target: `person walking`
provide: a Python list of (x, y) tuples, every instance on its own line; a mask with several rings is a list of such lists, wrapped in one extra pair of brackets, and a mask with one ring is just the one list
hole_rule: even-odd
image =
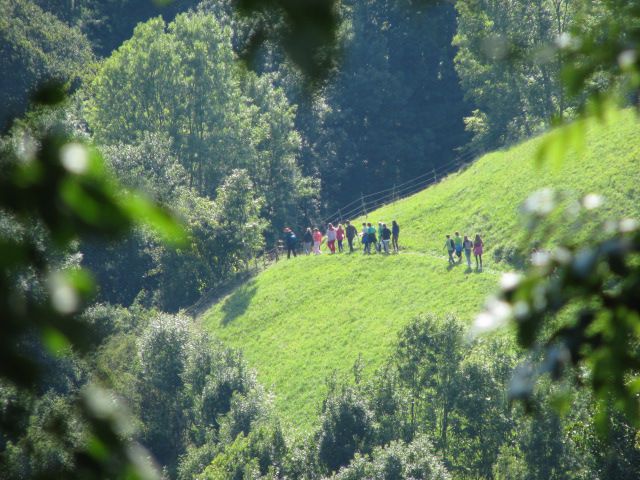
[(338, 245), (338, 249), (339, 253), (343, 253), (343, 242), (345, 234), (345, 231), (342, 225), (343, 224), (339, 224), (337, 229), (336, 232), (336, 238)]
[(362, 229), (361, 236), (362, 234), (363, 253), (368, 253), (368, 228), (366, 223), (362, 223)]
[(392, 233), (392, 231), (388, 228), (386, 224), (383, 224), (383, 228), (381, 233), (382, 245), (385, 254), (389, 254), (389, 245)]
[(313, 243), (313, 235), (312, 231), (310, 227), (308, 227), (305, 232), (303, 236), (303, 239), (304, 251), (306, 255), (310, 255), (312, 249)]
[(392, 220), (392, 243), (394, 252), (398, 253), (399, 251), (399, 246), (398, 242), (400, 230), (400, 228), (396, 220)]
[(465, 235), (463, 240), (463, 244), (462, 244), (466, 259), (467, 263), (469, 269), (471, 269), (471, 254), (473, 246), (473, 242)]
[(331, 254), (335, 254), (336, 231), (336, 230), (332, 223), (329, 223), (328, 226), (326, 234), (327, 238), (327, 244), (330, 250)]
[(322, 234), (319, 230), (318, 228), (314, 228), (313, 235), (313, 251), (315, 255), (317, 255), (321, 254), (320, 246), (323, 238)]
[(297, 239), (295, 234), (288, 226), (284, 230), (285, 236), (284, 240), (287, 251), (287, 259), (291, 259), (289, 258), (292, 252), (295, 259), (296, 255), (296, 251)]
[(354, 239), (357, 235), (357, 228), (350, 224), (350, 221), (346, 221), (346, 236), (348, 243), (349, 248), (351, 253), (355, 252), (354, 251), (353, 243)]
[(381, 253), (382, 249), (382, 236), (383, 224), (382, 222), (378, 222), (377, 235), (377, 240), (376, 249), (378, 253)]
[(371, 223), (367, 223), (367, 253), (370, 254), (371, 252), (371, 245), (373, 245), (375, 250), (377, 242), (376, 233), (376, 229)]
[(456, 230), (454, 238), (455, 250), (456, 255), (458, 258), (458, 263), (461, 263), (462, 260), (463, 240), (459, 233)]
[(455, 264), (455, 261), (453, 257), (453, 253), (455, 250), (455, 245), (454, 241), (450, 237), (450, 235), (446, 235), (446, 240), (444, 248), (447, 250), (449, 258), (449, 264), (451, 265)]
[(473, 252), (475, 256), (477, 270), (482, 270), (483, 268), (482, 261), (482, 257), (484, 244), (479, 234), (476, 234), (474, 242)]

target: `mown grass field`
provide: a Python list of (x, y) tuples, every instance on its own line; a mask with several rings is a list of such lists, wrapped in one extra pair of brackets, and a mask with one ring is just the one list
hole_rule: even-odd
[[(244, 285), (208, 311), (200, 318), (208, 330), (229, 344), (242, 349), (250, 365), (257, 369), (260, 381), (276, 393), (276, 407), (293, 429), (307, 429), (315, 422), (325, 388), (325, 379), (334, 371), (346, 376), (360, 354), (369, 374), (388, 356), (398, 333), (409, 320), (421, 313), (454, 314), (470, 322), (496, 286), (500, 272), (515, 268), (506, 261), (497, 261), (493, 254), (516, 246), (526, 237), (520, 206), (531, 192), (549, 186), (561, 189), (575, 199), (593, 191), (603, 194), (606, 202), (598, 211), (598, 217), (640, 216), (640, 126), (631, 112), (626, 112), (607, 126), (590, 126), (585, 152), (570, 153), (562, 164), (537, 167), (535, 160), (541, 139), (534, 139), (508, 150), (488, 154), (468, 168), (417, 194), (371, 213), (367, 219), (372, 222), (397, 220), (401, 226), (401, 253), (397, 255), (324, 255), (281, 261)], [(445, 234), (456, 230), (468, 234), (482, 233), (486, 244), (485, 271), (469, 271), (464, 264), (449, 269), (443, 247)], [(556, 235), (588, 235), (589, 228), (574, 232), (574, 225), (564, 222)], [(599, 227), (592, 221), (591, 230)]]

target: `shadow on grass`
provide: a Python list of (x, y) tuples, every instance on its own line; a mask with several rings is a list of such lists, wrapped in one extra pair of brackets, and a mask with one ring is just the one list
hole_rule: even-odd
[(462, 265), (463, 264), (459, 261), (457, 261), (453, 263), (454, 264), (450, 263), (448, 265), (447, 270), (450, 271), (457, 267), (461, 267)]
[(243, 314), (247, 309), (252, 299), (256, 292), (257, 288), (254, 282), (250, 282), (240, 287), (229, 297), (227, 299), (221, 309), (223, 316), (221, 323), (224, 327)]

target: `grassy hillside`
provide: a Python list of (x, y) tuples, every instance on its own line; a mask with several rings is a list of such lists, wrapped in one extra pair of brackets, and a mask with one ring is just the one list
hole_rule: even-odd
[[(640, 128), (632, 113), (627, 112), (608, 127), (594, 126), (589, 129), (586, 152), (572, 154), (559, 166), (546, 165), (536, 168), (534, 159), (541, 139), (534, 139), (509, 150), (486, 155), (467, 169), (413, 196), (371, 213), (368, 218), (371, 222), (397, 220), (401, 226), (401, 254), (389, 256), (342, 255), (299, 258), (280, 262), (234, 292), (202, 316), (202, 320), (209, 330), (228, 343), (242, 349), (251, 365), (257, 368), (261, 382), (275, 390), (277, 408), (295, 428), (308, 428), (314, 420), (324, 391), (324, 379), (334, 370), (346, 374), (360, 354), (370, 373), (388, 354), (399, 330), (413, 317), (421, 312), (452, 313), (470, 321), (495, 287), (499, 272), (514, 268), (494, 255), (515, 245), (525, 235), (518, 208), (531, 192), (546, 186), (561, 188), (577, 197), (592, 192), (602, 193), (607, 199), (599, 215), (640, 215)], [(484, 273), (467, 270), (465, 265), (449, 268), (443, 248), (445, 234), (455, 230), (469, 234), (482, 233), (487, 247)], [(570, 225), (559, 233), (572, 234)]]

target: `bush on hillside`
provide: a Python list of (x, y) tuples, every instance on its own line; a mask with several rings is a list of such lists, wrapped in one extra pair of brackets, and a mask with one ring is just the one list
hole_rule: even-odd
[(407, 444), (401, 441), (395, 441), (385, 447), (377, 447), (370, 456), (357, 455), (350, 465), (331, 477), (332, 480), (368, 480), (372, 479), (381, 480), (450, 480), (450, 476), (442, 463), (434, 453), (434, 449), (428, 439), (423, 436), (419, 436), (412, 442)]
[(199, 478), (210, 480), (249, 480), (261, 478), (266, 479), (282, 478), (282, 463), (286, 452), (284, 440), (280, 428), (265, 424), (257, 428), (246, 436), (242, 433), (236, 437), (234, 441), (224, 446), (222, 450), (205, 470)]
[(366, 453), (370, 450), (375, 433), (373, 413), (367, 400), (358, 390), (352, 387), (345, 386), (339, 390), (335, 389), (329, 392), (328, 396), (324, 403), (321, 421), (321, 426), (318, 438), (319, 458), (320, 462), (324, 464), (329, 471), (335, 471), (339, 468), (348, 464), (357, 452)]

